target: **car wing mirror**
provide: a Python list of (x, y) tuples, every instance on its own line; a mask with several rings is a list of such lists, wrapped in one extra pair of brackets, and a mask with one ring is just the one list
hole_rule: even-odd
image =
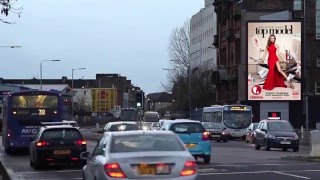
[(91, 159), (90, 156), (90, 152), (86, 151), (88, 152), (82, 152), (80, 155), (80, 159), (85, 160)]

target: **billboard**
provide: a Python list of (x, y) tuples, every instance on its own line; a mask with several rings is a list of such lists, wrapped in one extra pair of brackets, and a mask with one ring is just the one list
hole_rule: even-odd
[(301, 69), (302, 62), (301, 31), (301, 22), (280, 22), (261, 21), (257, 22), (248, 22), (247, 27), (247, 55), (248, 65), (247, 69), (248, 77), (248, 100), (268, 101), (274, 101), (301, 100), (301, 80), (302, 76)]

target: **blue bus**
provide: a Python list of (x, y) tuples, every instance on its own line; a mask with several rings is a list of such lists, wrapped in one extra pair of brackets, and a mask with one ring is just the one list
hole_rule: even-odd
[(42, 122), (59, 122), (71, 119), (72, 101), (72, 97), (67, 95), (63, 95), (57, 92), (36, 90), (26, 90), (28, 91), (10, 92), (4, 99), (3, 107), (2, 138), (2, 144), (6, 152), (9, 153), (13, 151), (14, 149), (27, 148), (32, 140)]

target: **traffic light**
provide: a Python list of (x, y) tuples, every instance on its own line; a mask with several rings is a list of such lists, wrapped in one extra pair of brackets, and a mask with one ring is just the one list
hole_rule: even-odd
[(136, 107), (138, 108), (142, 108), (143, 106), (144, 95), (143, 91), (139, 90), (141, 91), (137, 91), (136, 94)]

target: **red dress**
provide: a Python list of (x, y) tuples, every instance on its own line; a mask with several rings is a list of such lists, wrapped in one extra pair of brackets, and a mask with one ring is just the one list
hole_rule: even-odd
[(276, 64), (277, 61), (279, 61), (277, 56), (276, 53), (277, 48), (275, 47), (274, 43), (272, 43), (267, 50), (268, 50), (269, 55), (268, 58), (268, 65), (269, 69), (266, 80), (263, 86), (263, 89), (267, 90), (271, 90), (276, 87), (287, 87), (284, 82), (284, 78), (278, 70)]

